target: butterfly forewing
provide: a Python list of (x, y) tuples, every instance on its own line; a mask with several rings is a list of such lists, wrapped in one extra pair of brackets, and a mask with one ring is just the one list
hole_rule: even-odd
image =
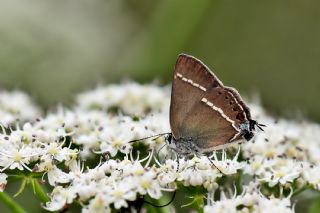
[(208, 89), (222, 86), (221, 82), (215, 78), (213, 76), (205, 65), (193, 57), (182, 54), (178, 58), (175, 66), (172, 87), (171, 99), (170, 112), (170, 123), (173, 135), (177, 138), (181, 137), (183, 129), (182, 125), (185, 118), (190, 113), (193, 106), (201, 100), (205, 93)]

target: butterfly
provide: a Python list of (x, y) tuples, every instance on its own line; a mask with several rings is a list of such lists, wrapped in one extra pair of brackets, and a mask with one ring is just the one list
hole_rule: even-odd
[(180, 54), (177, 59), (174, 70), (173, 75), (170, 110), (170, 124), (172, 132), (167, 135), (166, 140), (170, 147), (179, 155), (190, 155), (194, 154), (199, 155), (203, 153), (224, 148), (241, 141), (244, 139), (248, 141), (254, 136), (255, 126), (262, 130), (265, 125), (259, 123), (251, 118), (250, 110), (244, 102), (238, 92), (233, 88), (225, 86), (204, 63), (192, 56), (184, 54)]

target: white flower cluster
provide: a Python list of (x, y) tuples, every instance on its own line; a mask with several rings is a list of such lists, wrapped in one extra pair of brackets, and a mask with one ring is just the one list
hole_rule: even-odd
[[(83, 209), (83, 212), (109, 212), (111, 203), (117, 210), (123, 207), (128, 207), (128, 202), (136, 200), (138, 195), (143, 195), (147, 194), (153, 198), (158, 198), (162, 195), (161, 188), (157, 179), (157, 172), (152, 168), (148, 168), (151, 159), (149, 155), (146, 159), (139, 160), (137, 159), (125, 159), (121, 161), (117, 160), (109, 160), (100, 164), (93, 169), (83, 170), (82, 164), (73, 161), (69, 164), (70, 172), (64, 174), (70, 184), (66, 188), (59, 185), (55, 187), (51, 195), (53, 200), (44, 207), (48, 210), (55, 211), (63, 208), (67, 204), (72, 203), (77, 196), (80, 202), (90, 201), (88, 205)], [(141, 162), (148, 160), (143, 167)]]
[(1, 90), (0, 93), (0, 120), (2, 124), (3, 125), (7, 126), (15, 122), (22, 122), (35, 119), (36, 118), (41, 115), (41, 111), (39, 109), (31, 100), (28, 95), (20, 91), (6, 92), (8, 91)]
[[(209, 191), (215, 190), (218, 186), (216, 182), (222, 175), (218, 170), (212, 169), (212, 165), (209, 160), (205, 157), (198, 158), (196, 157), (190, 160), (180, 159), (178, 167), (178, 161), (172, 160), (167, 160), (162, 165), (159, 161), (156, 165), (151, 166), (151, 162), (153, 158), (153, 151), (150, 151), (146, 158), (139, 159), (139, 155), (135, 160), (131, 151), (122, 161), (118, 160), (110, 159), (92, 169), (84, 170), (80, 163), (72, 160), (68, 165), (70, 169), (68, 173), (60, 171), (55, 177), (55, 184), (60, 183), (70, 183), (66, 188), (58, 184), (54, 189), (51, 195), (52, 199), (45, 207), (47, 210), (54, 211), (62, 209), (65, 205), (73, 202), (77, 196), (79, 201), (84, 203), (89, 201), (89, 205), (85, 206), (84, 212), (109, 211), (111, 204), (117, 209), (128, 207), (128, 202), (136, 200), (139, 195), (144, 195), (148, 194), (151, 198), (157, 199), (161, 197), (163, 191), (176, 191), (177, 183), (181, 183), (185, 186), (203, 186)], [(222, 161), (211, 159), (216, 164), (226, 164), (229, 162), (237, 164), (236, 157), (232, 160), (226, 159)], [(222, 165), (218, 168), (224, 168)], [(236, 170), (232, 172), (235, 174)]]
[[(115, 115), (106, 113), (101, 111), (93, 110), (85, 111), (77, 109), (73, 110), (60, 109), (57, 113), (52, 113), (40, 120), (35, 124), (37, 128), (52, 131), (60, 127), (61, 127), (72, 136), (72, 142), (77, 145), (81, 146), (80, 156), (83, 158), (93, 157), (94, 152), (99, 153), (104, 153), (108, 152), (113, 158), (118, 152), (128, 154), (132, 146), (129, 141), (136, 139), (142, 138), (164, 132), (168, 132), (168, 119), (161, 113), (153, 114), (148, 116), (137, 118), (119, 114)], [(153, 142), (151, 145), (156, 146), (161, 144)]]
[(243, 156), (248, 159), (248, 163), (245, 168), (245, 172), (251, 175), (257, 176), (261, 182), (266, 182), (271, 187), (279, 184), (283, 186), (297, 181), (300, 187), (306, 187), (308, 184), (319, 190), (320, 182), (320, 177), (316, 171), (320, 171), (319, 157), (320, 155), (320, 126), (311, 122), (301, 121), (290, 121), (282, 119), (278, 120), (266, 115), (259, 106), (252, 107), (261, 113), (259, 115), (259, 121), (267, 125), (264, 132), (259, 132), (251, 142), (243, 144)]
[(204, 212), (207, 213), (215, 212), (220, 213), (226, 212), (231, 213), (247, 213), (251, 212), (262, 213), (273, 213), (277, 212), (286, 213), (294, 213), (290, 200), (291, 194), (287, 196), (280, 195), (281, 198), (278, 198), (271, 196), (268, 198), (263, 195), (258, 189), (256, 183), (252, 182), (248, 184), (250, 185), (245, 186), (242, 194), (238, 195), (237, 196), (236, 191), (233, 196), (231, 194), (229, 199), (223, 191), (221, 191), (220, 196), (220, 200), (216, 201), (213, 198), (215, 193), (209, 193), (207, 205), (204, 208)]
[[(238, 162), (237, 160), (239, 152), (235, 156), (233, 159), (228, 159), (226, 156), (226, 152), (223, 151), (222, 155), (222, 159), (217, 159), (216, 154), (208, 157), (203, 156), (199, 158), (195, 156), (194, 158), (190, 159), (185, 159), (173, 160), (167, 160), (162, 164), (155, 159), (158, 165), (159, 175), (158, 175), (161, 185), (171, 185), (175, 182), (182, 183), (185, 187), (192, 186), (202, 186), (209, 191), (215, 190), (217, 187), (217, 179), (221, 178), (224, 175), (230, 175), (235, 174), (243, 167), (242, 163)], [(218, 169), (214, 168), (217, 167)]]
[[(29, 123), (25, 123), (21, 129), (17, 124), (16, 130), (7, 130), (2, 125), (2, 132), (0, 135), (0, 171), (2, 172), (6, 170), (15, 170), (13, 169), (41, 172), (45, 171), (50, 173), (55, 167), (55, 164), (77, 158), (78, 152), (76, 149), (71, 149), (70, 146), (65, 146), (68, 135), (63, 128), (59, 128), (54, 131), (43, 130), (36, 128)], [(31, 169), (29, 165), (33, 166)], [(10, 131), (10, 133), (6, 132)]]
[(142, 86), (138, 84), (134, 83), (125, 83), (127, 84), (115, 85), (111, 85), (107, 87), (101, 87), (91, 91), (78, 95), (76, 101), (79, 108), (83, 110), (90, 110), (94, 109), (107, 110), (111, 108), (119, 108), (122, 112), (126, 114), (137, 115), (143, 115), (149, 112), (157, 112), (159, 111), (168, 112), (169, 108), (168, 108), (170, 100), (169, 98), (169, 92), (168, 88), (162, 88), (152, 85), (146, 85)]
[[(168, 114), (170, 97), (167, 89), (152, 85), (140, 85), (133, 83), (103, 87), (78, 95), (74, 106), (69, 109), (63, 107), (42, 117), (40, 111), (25, 94), (7, 93), (0, 95), (0, 102), (6, 102), (5, 107), (0, 105), (1, 124), (0, 135), (0, 191), (5, 190), (8, 175), (17, 170), (42, 174), (52, 188), (50, 195), (51, 200), (43, 206), (48, 210), (57, 211), (74, 202), (81, 203), (83, 212), (109, 212), (114, 209), (133, 208), (132, 202), (142, 199), (144, 195), (157, 199), (161, 197), (163, 191), (179, 190), (179, 187), (201, 187), (208, 192), (208, 201), (205, 207), (205, 212), (226, 212), (226, 208), (233, 212), (293, 212), (293, 206), (290, 202), (291, 194), (301, 189), (311, 187), (320, 191), (320, 126), (309, 122), (288, 121), (283, 119), (277, 120), (267, 115), (259, 105), (255, 104), (251, 106), (253, 117), (267, 126), (264, 132), (258, 132), (252, 141), (242, 144), (239, 150), (234, 149), (218, 151), (208, 156), (175, 159), (175, 154), (166, 147), (163, 138), (148, 139), (135, 143), (129, 141), (170, 131)], [(243, 174), (247, 174), (251, 183), (241, 192), (228, 196), (220, 188), (220, 197), (215, 196), (220, 184), (225, 183), (222, 188), (232, 188), (235, 179)], [(264, 193), (263, 189), (271, 190), (275, 188), (287, 192), (276, 196)], [(85, 161), (101, 162), (97, 165), (87, 165)], [(224, 181), (229, 178), (233, 181)]]

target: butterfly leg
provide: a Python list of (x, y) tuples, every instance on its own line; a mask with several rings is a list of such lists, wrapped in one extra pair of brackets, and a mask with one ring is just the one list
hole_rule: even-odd
[(180, 171), (179, 170), (180, 165), (179, 160), (180, 157), (178, 153), (176, 151), (175, 154), (176, 152), (177, 165), (176, 172)]
[[(162, 162), (160, 158), (160, 152), (167, 144), (166, 143), (158, 150), (157, 151), (156, 156), (159, 161)], [(163, 159), (164, 163), (166, 159), (166, 155), (165, 158)]]
[(210, 158), (208, 155), (207, 158), (212, 165), (221, 173), (224, 174), (214, 163)]

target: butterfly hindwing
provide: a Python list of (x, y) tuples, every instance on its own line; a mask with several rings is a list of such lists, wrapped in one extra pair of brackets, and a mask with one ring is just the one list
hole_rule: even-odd
[(192, 139), (195, 144), (202, 150), (214, 149), (214, 148), (230, 142), (235, 136), (238, 132), (231, 124), (231, 122), (221, 115), (222, 111), (217, 108), (212, 107), (210, 103), (208, 103), (206, 98), (203, 98), (193, 106), (193, 108), (184, 119), (181, 126), (181, 130), (182, 136), (186, 139)]
[(238, 126), (247, 119), (247, 113), (245, 112), (242, 100), (236, 96), (237, 92), (235, 89), (228, 87), (220, 87), (218, 88), (214, 88), (208, 91), (207, 92), (205, 96), (206, 99), (217, 108), (219, 108), (223, 113), (228, 118), (233, 121), (235, 126)]

